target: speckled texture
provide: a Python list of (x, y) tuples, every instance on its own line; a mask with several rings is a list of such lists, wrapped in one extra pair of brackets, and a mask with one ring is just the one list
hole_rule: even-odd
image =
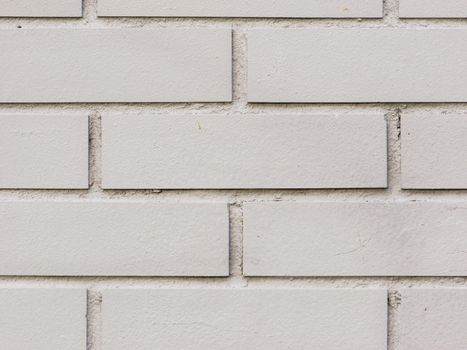
[(386, 343), (387, 315), (387, 292), (383, 289), (352, 290), (348, 289), (304, 289), (300, 290), (284, 289), (279, 290), (263, 289), (166, 289), (157, 290), (136, 289), (112, 289), (103, 291), (103, 350), (126, 350), (132, 348), (140, 350), (152, 350), (156, 348), (168, 350), (199, 350), (235, 349), (254, 350), (285, 349), (354, 349), (365, 350), (384, 349)]
[[(91, 187), (89, 191), (47, 190), (0, 190), (0, 200), (29, 199), (77, 200), (122, 199), (175, 202), (180, 201), (224, 201), (230, 203), (230, 214), (231, 244), (230, 249), (231, 277), (223, 279), (177, 278), (51, 277), (0, 277), (0, 287), (23, 286), (62, 287), (76, 286), (88, 288), (88, 350), (101, 350), (101, 291), (109, 287), (218, 288), (247, 288), (251, 287), (280, 288), (357, 288), (382, 287), (389, 289), (389, 350), (402, 350), (399, 339), (400, 331), (399, 305), (403, 297), (399, 292), (402, 288), (413, 287), (467, 287), (467, 279), (455, 277), (383, 277), (283, 278), (242, 278), (242, 207), (245, 202), (266, 200), (347, 201), (467, 201), (467, 193), (463, 191), (426, 191), (400, 190), (400, 116), (406, 113), (428, 113), (467, 115), (467, 104), (340, 104), (336, 105), (324, 104), (315, 105), (247, 104), (246, 97), (246, 29), (251, 28), (316, 28), (326, 27), (339, 28), (400, 27), (467, 28), (465, 20), (450, 19), (412, 20), (398, 20), (398, 0), (385, 0), (385, 15), (383, 19), (214, 19), (112, 18), (96, 18), (96, 0), (84, 0), (84, 17), (80, 19), (28, 19), (0, 18), (0, 28), (105, 28), (138, 27), (224, 27), (233, 25), (233, 57), (234, 103), (201, 104), (197, 103), (157, 104), (6, 104), (0, 105), (0, 113), (87, 113), (90, 117), (90, 153)], [(388, 121), (389, 163), (389, 188), (372, 190), (220, 190), (126, 191), (101, 189), (100, 113), (180, 114), (276, 114), (281, 115), (316, 113), (356, 114), (361, 112), (370, 113), (383, 113)]]

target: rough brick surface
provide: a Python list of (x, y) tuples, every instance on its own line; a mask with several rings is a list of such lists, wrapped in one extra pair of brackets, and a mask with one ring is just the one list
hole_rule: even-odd
[(442, 349), (459, 350), (465, 350), (467, 342), (467, 333), (464, 326), (467, 322), (467, 289), (463, 288), (454, 289), (443, 288), (439, 289), (405, 289), (401, 291), (400, 312), (401, 349), (426, 350), (438, 350)]
[(0, 188), (52, 189), (67, 188), (88, 188), (88, 117), (84, 115), (15, 115), (11, 114), (5, 115), (0, 114)]
[(81, 17), (82, 13), (82, 0), (0, 0), (0, 17)]
[(467, 17), (467, 3), (463, 0), (399, 0), (400, 7), (399, 8), (399, 16), (405, 18), (463, 18)]
[(353, 188), (385, 187), (387, 183), (386, 138), (386, 124), (382, 115), (342, 116), (232, 116), (120, 116), (106, 115), (103, 119), (103, 187), (125, 189), (166, 188)]
[(260, 0), (199, 0), (195, 2), (191, 0), (99, 0), (98, 7), (99, 16), (130, 16), (185, 17), (310, 17), (332, 17), (336, 18), (365, 17), (382, 17), (382, 0), (284, 0), (280, 1)]
[(23, 350), (27, 349), (42, 350), (86, 350), (86, 289), (38, 288), (0, 288), (0, 330), (1, 348), (11, 350)]
[(453, 115), (449, 116), (421, 114), (417, 115), (404, 115), (401, 124), (402, 148), (401, 174), (402, 180), (402, 187), (408, 189), (467, 189), (467, 116)]
[(249, 276), (467, 276), (467, 270), (467, 205), (462, 203), (430, 204), (426, 203), (251, 203), (245, 204), (243, 225), (244, 245), (244, 273)]
[(178, 203), (170, 204), (135, 202), (116, 203), (108, 202), (0, 202), (0, 215), (2, 222), (0, 229), (0, 275), (38, 275), (161, 276), (228, 276), (228, 212), (225, 204)]
[(106, 290), (103, 294), (103, 350), (122, 350), (126, 349), (149, 350), (154, 349), (154, 345), (167, 350), (198, 350), (231, 349), (262, 350), (277, 348), (310, 349), (354, 349), (369, 350), (386, 348), (386, 290), (195, 290)]
[[(0, 73), (2, 80), (0, 87), (0, 102), (56, 102), (214, 102), (231, 100), (231, 30), (222, 28), (210, 29), (202, 28), (182, 29), (172, 28), (152, 29), (39, 29), (4, 30), (0, 31), (0, 50), (4, 53), (0, 57)], [(28, 79), (20, 79), (25, 75)]]
[(363, 29), (257, 29), (248, 31), (248, 101), (253, 102), (311, 103), (368, 102), (467, 102), (467, 49), (464, 44), (467, 39), (467, 29), (389, 29), (385, 28)]

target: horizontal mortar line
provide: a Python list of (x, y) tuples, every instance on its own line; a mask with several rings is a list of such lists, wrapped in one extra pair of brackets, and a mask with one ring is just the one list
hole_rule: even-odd
[(226, 278), (174, 277), (136, 277), (132, 276), (122, 277), (60, 277), (46, 276), (42, 277), (20, 276), (0, 276), (0, 289), (10, 286), (17, 287), (23, 286), (34, 287), (80, 287), (95, 290), (117, 287), (144, 288), (164, 288), (168, 289), (185, 288), (234, 289), (238, 288), (253, 289), (269, 288), (273, 289), (284, 288), (295, 288), (299, 289), (310, 288), (384, 288), (393, 290), (399, 288), (413, 287), (454, 288), (467, 288), (467, 277), (342, 277), (338, 276), (332, 277), (303, 277), (299, 278), (285, 277), (246, 277), (238, 276)]
[(452, 19), (400, 20), (396, 22), (388, 22), (383, 20), (357, 19), (337, 20), (333, 21), (322, 19), (311, 20), (307, 19), (301, 19), (295, 20), (275, 18), (271, 22), (271, 19), (246, 19), (241, 21), (229, 18), (205, 20), (207, 18), (161, 18), (157, 19), (147, 18), (123, 18), (112, 20), (99, 18), (95, 20), (89, 21), (85, 18), (70, 19), (48, 18), (0, 18), (0, 29), (13, 29), (20, 25), (25, 29), (39, 29), (43, 28), (66, 29), (100, 29), (111, 28), (115, 29), (134, 28), (190, 28), (194, 25), (198, 28), (216, 28), (236, 26), (233, 30), (241, 30), (259, 28), (283, 29), (304, 28), (325, 28), (346, 29), (357, 28), (361, 29), (388, 28), (421, 29), (440, 28), (467, 28), (466, 19)]
[(361, 194), (350, 195), (343, 197), (334, 196), (330, 198), (328, 194), (323, 193), (322, 197), (318, 196), (292, 195), (293, 194), (282, 195), (281, 197), (264, 195), (259, 197), (253, 193), (241, 197), (236, 195), (222, 194), (218, 194), (205, 192), (211, 196), (180, 194), (165, 196), (164, 195), (154, 196), (149, 195), (143, 196), (133, 195), (111, 196), (100, 196), (90, 195), (85, 197), (83, 196), (38, 196), (34, 197), (14, 196), (0, 196), (0, 200), (5, 201), (75, 201), (80, 202), (113, 201), (117, 202), (128, 201), (137, 201), (141, 200), (151, 202), (169, 200), (189, 200), (196, 199), (200, 201), (219, 200), (226, 200), (234, 202), (248, 202), (252, 201), (256, 202), (267, 201), (281, 202), (294, 201), (298, 203), (303, 202), (318, 202), (327, 201), (332, 202), (347, 201), (353, 201), (375, 203), (383, 203), (425, 201), (431, 201), (451, 199), (455, 200), (461, 198), (467, 199), (467, 191), (464, 198), (461, 194), (438, 196), (434, 199), (432, 194), (415, 198), (408, 196), (400, 197), (390, 193), (384, 196), (370, 196), (362, 198)]
[[(12, 21), (22, 21), (26, 23), (43, 23), (74, 24), (93, 25), (97, 24), (128, 25), (142, 25), (146, 24), (175, 25), (187, 23), (190, 24), (203, 24), (207, 25), (218, 24), (230, 24), (232, 23), (240, 25), (265, 24), (269, 25), (290, 24), (294, 24), (301, 25), (306, 24), (310, 25), (319, 24), (334, 24), (338, 25), (347, 24), (387, 24), (386, 19), (382, 17), (376, 17), (372, 18), (368, 17), (299, 17), (240, 17), (218, 16), (124, 16), (103, 16), (91, 17), (97, 13), (93, 12), (86, 17), (38, 17), (4, 16), (0, 17), (0, 24), (12, 24)], [(436, 19), (445, 22), (452, 22), (457, 20), (462, 23), (461, 19), (441, 19)], [(414, 19), (409, 22), (420, 22), (424, 19)], [(91, 18), (92, 22), (87, 21)]]
[(328, 110), (333, 113), (341, 111), (358, 112), (360, 110), (383, 110), (394, 111), (394, 109), (400, 109), (403, 111), (409, 109), (437, 109), (450, 108), (467, 109), (467, 102), (443, 102), (403, 103), (399, 102), (389, 103), (281, 103), (249, 103), (245, 100), (236, 100), (235, 102), (217, 103), (204, 102), (206, 103), (191, 103), (110, 103), (23, 103), (19, 104), (9, 103), (4, 103), (0, 104), (0, 113), (14, 111), (29, 113), (36, 111), (53, 111), (58, 110), (63, 112), (80, 111), (84, 111), (88, 113), (95, 112), (121, 112), (132, 113), (157, 112), (168, 112), (172, 115), (195, 113), (200, 114), (208, 112), (212, 114), (218, 113), (239, 114), (259, 114), (263, 112), (271, 113), (271, 110), (279, 112), (296, 111), (305, 113), (317, 110)]
[(97, 195), (96, 191), (88, 194), (70, 194), (53, 192), (47, 193), (41, 192), (33, 194), (29, 192), (27, 197), (25, 192), (18, 195), (2, 195), (2, 191), (0, 191), (0, 201), (56, 201), (95, 202), (104, 201), (113, 202), (136, 201), (145, 201), (150, 203), (171, 201), (175, 203), (181, 200), (203, 202), (216, 201), (223, 201), (231, 203), (273, 201), (278, 203), (282, 202), (293, 201), (297, 203), (324, 202), (337, 202), (398, 203), (425, 202), (440, 203), (445, 203), (461, 201), (467, 201), (467, 190), (457, 190), (451, 193), (442, 193), (450, 190), (436, 190), (423, 193), (408, 193), (405, 195), (396, 194), (389, 191), (381, 194), (376, 194), (371, 192), (365, 193), (347, 193), (337, 192), (330, 193), (325, 191), (321, 193), (312, 192), (303, 194), (299, 193), (283, 193), (279, 191), (273, 191), (263, 194), (254, 192), (248, 193), (245, 192), (236, 194), (232, 193), (224, 193), (213, 191), (208, 191), (196, 194), (187, 192), (181, 193), (164, 194), (165, 191), (159, 194), (133, 193), (106, 196)]

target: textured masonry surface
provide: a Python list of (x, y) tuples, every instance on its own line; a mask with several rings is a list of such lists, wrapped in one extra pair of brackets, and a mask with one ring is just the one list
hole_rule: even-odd
[(462, 0), (400, 0), (400, 16), (404, 18), (463, 18), (467, 17), (467, 3)]
[(278, 18), (297, 17), (333, 17), (337, 18), (368, 17), (382, 17), (382, 2), (378, 0), (288, 0), (277, 1), (263, 0), (200, 0), (196, 1), (188, 0), (100, 0), (98, 4), (98, 15), (103, 16), (131, 16), (180, 17), (274, 17)]
[(88, 188), (88, 115), (30, 115), (11, 114), (7, 115), (0, 115), (0, 188), (23, 189), (80, 189)]
[(0, 0), (0, 348), (10, 350), (297, 349), (466, 350), (465, 324), (467, 320), (467, 30), (464, 0), (311, 0), (307, 1), (215, 0)]
[(38, 349), (36, 350), (58, 349), (81, 350), (86, 348), (86, 289), (42, 288), (19, 288), (0, 288), (0, 337), (3, 348), (11, 350)]
[[(386, 292), (382, 290), (257, 290), (244, 289), (240, 290), (189, 290), (119, 290), (115, 289), (103, 291), (102, 322), (104, 330), (103, 350), (123, 350), (135, 347), (144, 350), (153, 349), (156, 343), (158, 347), (170, 350), (181, 349), (203, 349), (212, 350), (221, 348), (255, 350), (253, 349), (291, 348), (295, 349), (314, 348), (380, 349), (386, 346)], [(139, 337), (142, 332), (147, 337)]]
[(467, 37), (467, 29), (389, 29), (385, 28), (361, 29), (318, 29), (260, 29), (248, 31), (248, 102), (314, 103), (365, 102), (467, 102), (467, 49), (464, 44)]
[(467, 162), (463, 159), (467, 151), (467, 138), (465, 137), (467, 129), (467, 119), (461, 116), (449, 116), (420, 114), (403, 117), (401, 123), (402, 157), (401, 163), (402, 171), (402, 187), (408, 189), (467, 189)]
[(9, 234), (3, 234), (0, 238), (0, 273), (6, 275), (65, 275), (144, 276), (228, 276), (228, 215), (226, 203), (180, 203), (104, 202), (44, 202), (30, 201), (14, 202), (8, 201), (0, 204), (0, 213), (2, 217), (2, 231)]
[(467, 335), (465, 331), (465, 323), (467, 320), (467, 292), (465, 289), (461, 290), (437, 289), (406, 289), (401, 292), (402, 301), (401, 306), (401, 343), (404, 348), (417, 350), (428, 349), (450, 349), (459, 350), (464, 349), (467, 342)]
[(317, 202), (319, 203), (284, 202), (280, 203), (245, 203), (243, 214), (244, 256), (244, 273), (249, 276), (458, 276), (467, 274), (467, 254), (463, 254), (467, 249), (466, 233), (467, 229), (467, 205), (460, 203), (361, 203), (357, 202), (341, 203)]
[(82, 17), (82, 4), (80, 0), (0, 0), (0, 17), (6, 17), (10, 16), (13, 17)]
[[(226, 29), (173, 29), (49, 29), (1, 30), (0, 37), (4, 51), (0, 59), (0, 72), (3, 81), (0, 91), (0, 102), (20, 103), (35, 102), (205, 102), (231, 101), (231, 31)], [(18, 71), (29, 78), (18, 80)]]
[(185, 188), (366, 188), (387, 186), (386, 137), (386, 123), (382, 115), (342, 116), (325, 115), (289, 116), (165, 116), (160, 117), (131, 115), (127, 116), (103, 115), (102, 126), (102, 147), (103, 187), (107, 189)]

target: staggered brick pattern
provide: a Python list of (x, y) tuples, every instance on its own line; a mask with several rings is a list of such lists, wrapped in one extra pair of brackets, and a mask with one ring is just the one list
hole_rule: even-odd
[(326, 350), (467, 350), (467, 41), (467, 2), (455, 0), (50, 0), (0, 0), (0, 349), (13, 350), (215, 350), (321, 349)]

